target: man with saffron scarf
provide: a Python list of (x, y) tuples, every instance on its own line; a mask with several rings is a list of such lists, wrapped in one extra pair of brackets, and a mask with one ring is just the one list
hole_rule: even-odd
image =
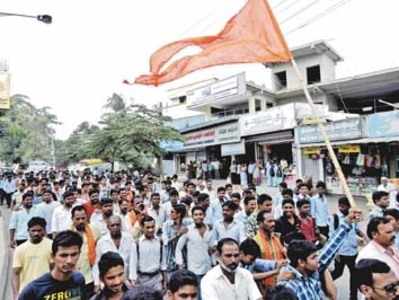
[[(261, 257), (262, 259), (278, 261), (286, 259), (286, 250), (281, 244), (279, 236), (274, 232), (275, 226), (275, 220), (273, 214), (265, 211), (260, 211), (257, 216), (257, 221), (259, 225), (259, 229), (257, 234), (254, 238), (261, 250)], [(272, 276), (264, 279), (263, 284), (267, 287), (271, 287), (276, 285), (277, 276)]]
[(86, 285), (86, 293), (89, 297), (94, 294), (94, 281), (92, 273), (92, 269), (96, 261), (96, 244), (101, 234), (92, 225), (88, 224), (88, 215), (84, 207), (79, 205), (74, 207), (71, 212), (72, 216), (72, 221), (73, 223), (71, 229), (79, 233), (83, 239), (83, 243), (80, 256), (77, 265), (78, 270), (83, 274), (85, 279)]

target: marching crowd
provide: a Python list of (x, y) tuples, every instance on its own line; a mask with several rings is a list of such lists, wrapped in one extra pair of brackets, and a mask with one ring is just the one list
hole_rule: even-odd
[[(346, 266), (350, 273), (350, 292), (340, 291), (341, 299), (359, 299), (358, 295), (366, 299), (399, 299), (399, 236), (399, 210), (390, 206), (389, 193), (381, 190), (373, 193), (374, 210), (366, 217), (344, 197), (339, 199), (336, 211), (330, 211), (325, 183), (319, 181), (314, 187), (308, 182), (298, 180), (294, 189), (288, 188), (285, 182), (280, 182), (280, 194), (274, 198), (265, 193), (257, 194), (256, 185), (235, 186), (231, 184), (215, 187), (211, 181), (189, 180), (181, 183), (176, 175), (159, 183), (150, 173), (126, 172), (94, 174), (90, 172), (49, 171), (38, 173), (3, 174), (0, 183), (0, 198), (12, 211), (9, 223), (10, 246), (13, 250), (13, 286), (14, 298), (24, 300), (42, 299), (46, 300), (115, 299), (223, 300), (296, 299), (304, 300), (337, 299), (337, 289), (334, 281), (342, 275)], [(359, 229), (358, 221), (367, 219), (366, 234)]]

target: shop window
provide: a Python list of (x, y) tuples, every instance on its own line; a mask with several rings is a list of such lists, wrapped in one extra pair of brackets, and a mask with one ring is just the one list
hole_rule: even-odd
[(315, 83), (319, 83), (321, 80), (320, 66), (319, 65), (315, 65), (317, 66), (314, 66), (307, 68), (307, 83), (310, 85)]
[(179, 99), (179, 103), (181, 104), (185, 104), (187, 100), (187, 97), (184, 95), (185, 96), (181, 96), (177, 99)]
[(286, 71), (281, 71), (283, 72), (278, 72), (274, 74), (275, 81), (277, 86), (277, 89), (282, 89), (287, 87), (287, 75)]
[(257, 99), (255, 99), (255, 110), (256, 112), (261, 111), (262, 107), (261, 109), (261, 100)]

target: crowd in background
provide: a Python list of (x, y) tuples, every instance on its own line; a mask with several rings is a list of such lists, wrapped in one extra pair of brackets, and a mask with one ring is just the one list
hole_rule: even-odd
[(247, 174), (247, 182), (241, 177), (238, 185), (231, 168), (229, 183), (217, 186), (210, 180), (191, 179), (182, 181), (176, 176), (160, 181), (149, 172), (90, 172), (49, 171), (36, 174), (19, 172), (3, 174), (0, 183), (1, 202), (12, 210), (9, 226), (11, 247), (13, 251), (13, 287), (15, 299), (186, 299), (216, 300), (221, 299), (253, 300), (264, 299), (337, 299), (336, 279), (342, 276), (345, 266), (350, 270), (350, 290), (345, 292), (345, 299), (358, 299), (358, 291), (367, 299), (398, 299), (399, 273), (399, 213), (396, 202), (391, 202), (389, 193), (381, 189), (372, 195), (375, 207), (369, 214), (365, 233), (357, 226), (362, 214), (344, 197), (340, 198), (334, 211), (330, 211), (326, 187), (323, 182), (311, 183), (298, 179), (295, 188), (290, 189), (283, 180), (277, 182), (280, 192), (276, 197), (257, 192), (256, 165)]

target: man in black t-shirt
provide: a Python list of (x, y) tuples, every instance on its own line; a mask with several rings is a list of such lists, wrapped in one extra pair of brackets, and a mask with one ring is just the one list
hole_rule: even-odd
[(28, 284), (19, 295), (18, 300), (76, 300), (87, 300), (85, 289), (85, 281), (82, 273), (74, 272), (80, 253), (81, 247), (83, 242), (81, 237), (78, 233), (68, 230), (59, 233), (55, 238), (52, 245), (52, 256), (54, 263), (54, 269)]

